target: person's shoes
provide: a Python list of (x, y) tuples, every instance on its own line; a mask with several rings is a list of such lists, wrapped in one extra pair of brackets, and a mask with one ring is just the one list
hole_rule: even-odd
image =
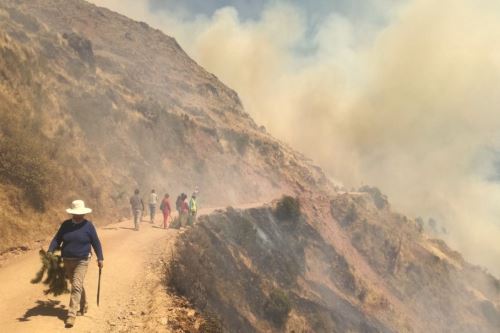
[(75, 321), (75, 317), (71, 316), (69, 317), (67, 317), (65, 322), (65, 326), (66, 328), (70, 328), (74, 326)]
[(77, 316), (81, 316), (86, 315), (84, 314), (88, 312), (88, 304), (86, 304), (82, 307), (79, 308), (81, 309), (77, 312)]

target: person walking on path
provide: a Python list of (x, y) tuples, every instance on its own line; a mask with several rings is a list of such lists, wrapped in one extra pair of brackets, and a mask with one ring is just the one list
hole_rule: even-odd
[(193, 193), (191, 198), (189, 202), (189, 225), (193, 226), (196, 221), (197, 213), (197, 206), (196, 193)]
[(176, 202), (176, 209), (178, 213), (178, 217), (180, 218), (181, 214), (181, 210), (182, 202), (184, 194), (185, 193), (182, 193), (177, 197)]
[(92, 212), (91, 208), (85, 207), (84, 201), (76, 199), (66, 211), (73, 217), (63, 222), (49, 245), (48, 253), (52, 253), (60, 247), (66, 277), (71, 281), (71, 293), (68, 314), (65, 323), (67, 327), (73, 327), (77, 313), (83, 315), (88, 309), (85, 290), (83, 285), (91, 255), (91, 246), (96, 254), (99, 268), (103, 268), (103, 253), (101, 244), (95, 228), (91, 221), (85, 219), (85, 215)]
[(171, 207), (169, 199), (169, 195), (167, 192), (164, 197), (160, 205), (160, 210), (162, 211), (163, 215), (163, 228), (165, 229), (169, 228), (169, 222), (171, 214)]
[(149, 200), (150, 218), (150, 223), (154, 223), (154, 221), (156, 210), (156, 206), (158, 201), (158, 197), (154, 189), (152, 189)]
[(142, 213), (144, 210), (144, 204), (142, 199), (139, 195), (139, 189), (134, 190), (134, 194), (130, 199), (130, 203), (133, 214), (134, 220), (134, 226), (136, 231), (140, 230), (139, 229), (140, 223), (142, 217)]
[(189, 212), (189, 206), (187, 202), (187, 195), (183, 193), (181, 196), (180, 213), (180, 226), (182, 227), (186, 227), (188, 222)]

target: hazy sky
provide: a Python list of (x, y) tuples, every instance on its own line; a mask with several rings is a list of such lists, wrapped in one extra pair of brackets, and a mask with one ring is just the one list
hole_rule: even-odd
[(449, 229), (448, 241), (472, 260), (486, 265), (500, 276), (500, 187), (496, 177), (500, 147), (500, 18), (500, 0), (314, 0), (310, 1), (286, 0), (253, 1), (191, 0), (93, 0), (93, 2), (149, 24), (176, 38), (191, 57), (238, 92), (247, 111), (273, 134), (314, 159), (334, 178), (349, 186), (372, 184), (380, 187), (397, 209), (411, 216), (434, 217)]
[(367, 35), (359, 37), (369, 38), (372, 34), (368, 32), (384, 25), (391, 10), (405, 0), (312, 0), (308, 1), (296, 0), (220, 0), (145, 0), (150, 11), (158, 14), (165, 13), (169, 15), (175, 14), (179, 19), (192, 21), (204, 16), (211, 17), (219, 10), (225, 8), (234, 8), (241, 23), (253, 22), (262, 20), (266, 10), (278, 4), (288, 4), (300, 10), (304, 25), (304, 32), (308, 37), (295, 46), (294, 51), (304, 51), (309, 54), (315, 47), (311, 40), (328, 18), (333, 15), (340, 16), (349, 20), (352, 24), (361, 27), (371, 27), (365, 30)]
[[(150, 0), (149, 4), (151, 11), (183, 11), (186, 15), (193, 16), (201, 14), (211, 16), (218, 9), (229, 6), (234, 7), (238, 12), (241, 19), (258, 19), (266, 7), (271, 5), (277, 2), (272, 0), (238, 0), (234, 1), (228, 0), (186, 0), (182, 1), (170, 0)], [(315, 23), (333, 12), (336, 12), (357, 20), (361, 19), (366, 20), (377, 20), (384, 14), (381, 12), (383, 1), (363, 0), (311, 0), (307, 1), (295, 0), (290, 0), (289, 3), (301, 8), (310, 20), (311, 24)], [(391, 1), (396, 2), (397, 0)]]

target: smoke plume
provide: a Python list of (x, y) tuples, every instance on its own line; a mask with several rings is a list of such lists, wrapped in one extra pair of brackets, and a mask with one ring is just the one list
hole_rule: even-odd
[(368, 184), (380, 187), (398, 209), (413, 216), (433, 217), (449, 230), (445, 238), (472, 261), (486, 266), (500, 276), (500, 191), (495, 163), (499, 157), (500, 93), (500, 3), (495, 0), (412, 0), (392, 2), (372, 0), (381, 13), (375, 20), (362, 20), (332, 12), (312, 25), (303, 8), (286, 1), (270, 1), (257, 19), (241, 19), (237, 10), (231, 7), (220, 8), (211, 15), (188, 15), (179, 9), (174, 12), (152, 10), (147, 1), (119, 0), (94, 0), (93, 2), (146, 22), (176, 38), (194, 59), (239, 93), (247, 111), (277, 137), (289, 143), (316, 161), (334, 178), (348, 187)]

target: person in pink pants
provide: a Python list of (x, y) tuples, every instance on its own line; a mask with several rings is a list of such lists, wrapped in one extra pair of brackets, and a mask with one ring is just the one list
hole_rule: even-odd
[(163, 228), (165, 229), (169, 228), (169, 223), (171, 212), (171, 207), (169, 199), (169, 195), (167, 192), (164, 197), (161, 203), (160, 208), (160, 209), (163, 213)]

